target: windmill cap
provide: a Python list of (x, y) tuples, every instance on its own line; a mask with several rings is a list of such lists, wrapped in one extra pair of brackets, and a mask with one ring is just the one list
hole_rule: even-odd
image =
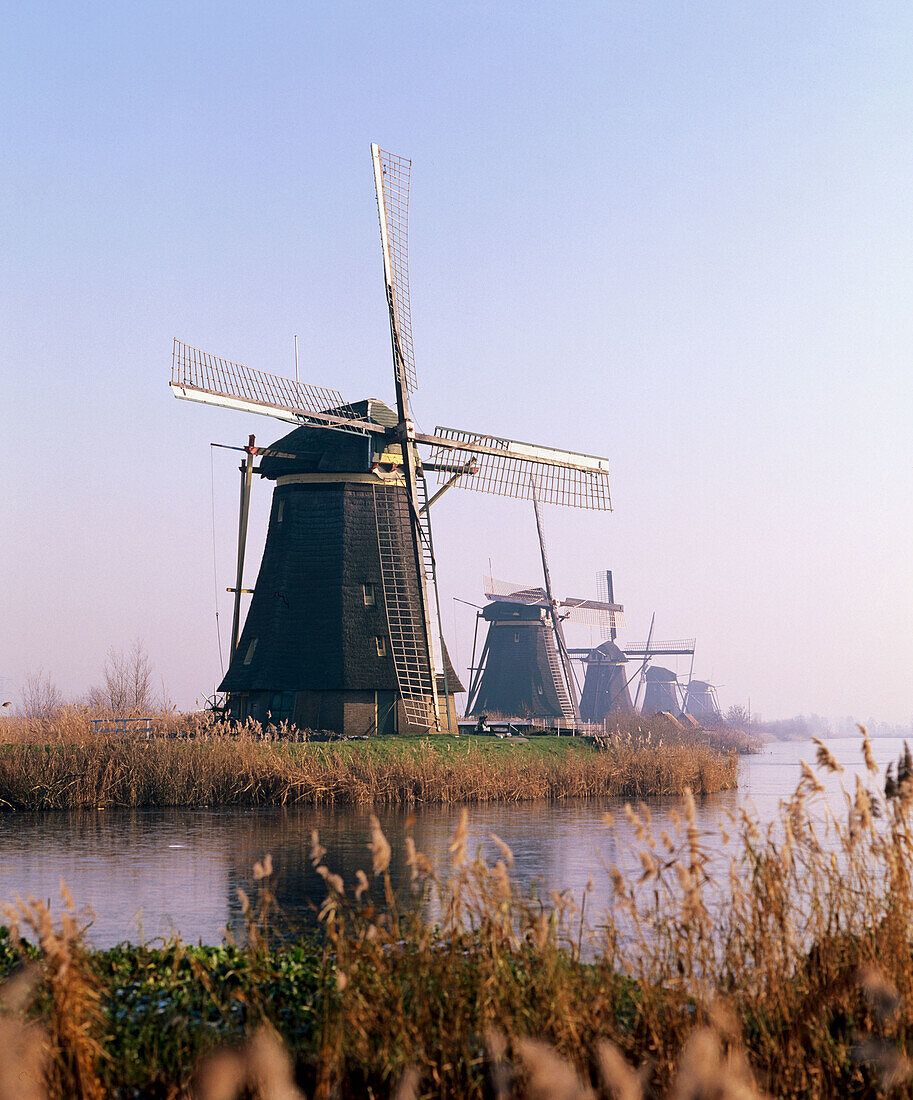
[(592, 650), (588, 656), (588, 661), (600, 663), (622, 664), (627, 663), (628, 659), (621, 649), (614, 643), (609, 640)]
[[(306, 425), (296, 428), (266, 448), (280, 453), (263, 455), (260, 460), (259, 471), (261, 477), (272, 480), (291, 474), (319, 472), (367, 472), (370, 468), (370, 447), (365, 445), (370, 436)], [(325, 411), (336, 413), (353, 413), (356, 418), (373, 421), (382, 429), (396, 426), (397, 420), (395, 413), (387, 405), (375, 399), (366, 399), (340, 408)]]
[(648, 681), (669, 682), (676, 681), (677, 677), (675, 673), (669, 669), (658, 666), (651, 666), (646, 670), (645, 677)]
[(487, 604), (482, 611), (483, 618), (487, 621), (538, 621), (542, 619), (543, 613), (542, 607), (536, 604), (514, 603), (504, 600), (500, 600)]

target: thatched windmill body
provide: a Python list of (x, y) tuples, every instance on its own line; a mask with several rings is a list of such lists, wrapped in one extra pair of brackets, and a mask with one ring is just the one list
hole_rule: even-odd
[[(241, 516), (230, 666), (221, 686), (233, 715), (290, 719), (298, 724), (356, 734), (378, 730), (455, 730), (454, 691), (462, 689), (451, 666), (441, 632), (429, 507), (450, 485), (529, 500), (534, 477), (542, 500), (598, 510), (611, 510), (607, 460), (470, 431), (438, 427), (432, 436), (416, 432), (409, 403), (417, 382), (412, 344), (407, 235), (411, 162), (372, 146), (393, 354), (395, 409), (373, 399), (349, 404), (337, 392), (240, 366), (175, 341), (171, 387), (177, 397), (267, 415), (296, 428), (264, 452), (250, 446), (242, 470)], [(256, 454), (262, 456), (258, 473), (275, 483), (264, 557), (244, 629), (240, 633), (240, 608), (249, 493)], [(433, 493), (427, 480), (433, 472), (440, 488)]]

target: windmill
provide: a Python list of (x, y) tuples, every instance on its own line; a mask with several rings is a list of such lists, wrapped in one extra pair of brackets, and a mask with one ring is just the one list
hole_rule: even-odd
[(586, 623), (613, 630), (623, 623), (623, 607), (613, 602), (566, 597), (560, 600), (554, 596), (535, 482), (533, 495), (544, 587), (512, 585), (489, 577), (485, 578), (485, 597), (491, 602), (478, 613), (490, 624), (478, 666), (473, 655), (473, 677), (470, 687), (467, 714), (475, 715), (496, 713), (507, 716), (576, 719), (581, 717), (577, 686), (564, 633), (565, 622)]
[[(632, 713), (634, 709), (625, 667), (628, 660), (627, 656), (615, 643), (617, 632), (615, 625), (603, 629), (603, 640), (600, 645), (588, 651), (574, 651), (574, 656), (582, 657), (585, 667), (584, 689), (581, 696), (580, 709), (581, 717), (587, 721), (603, 721), (610, 717)], [(612, 570), (602, 570), (597, 573), (597, 595), (600, 600), (615, 602)]]
[[(651, 662), (657, 656), (691, 656), (693, 662), (695, 639), (653, 640), (655, 617), (654, 612), (646, 644), (618, 646), (615, 642), (616, 633), (610, 626), (604, 630), (604, 641), (593, 649), (570, 649), (569, 656), (585, 665), (585, 676), (580, 708), (581, 717), (588, 721), (600, 721), (636, 711), (642, 690), (646, 687), (643, 713), (651, 713), (658, 709), (670, 709), (656, 706), (659, 688), (650, 685), (657, 679), (650, 669)], [(613, 574), (609, 569), (597, 572), (597, 591), (601, 599), (614, 600)], [(626, 665), (636, 660), (638, 664), (633, 674), (628, 677)], [(631, 685), (636, 677), (638, 681), (635, 698), (631, 698)], [(683, 706), (677, 701), (672, 710), (680, 712)], [(675, 674), (663, 669), (676, 680)]]
[(685, 695), (683, 708), (685, 713), (696, 719), (700, 723), (718, 721), (723, 717), (718, 699), (715, 686), (708, 682), (689, 679)]
[[(171, 389), (180, 398), (269, 416), (295, 426), (261, 460), (257, 473), (276, 483), (263, 559), (247, 617), (220, 690), (227, 693), (229, 713), (238, 717), (286, 716), (300, 725), (357, 733), (372, 729), (456, 730), (453, 692), (462, 689), (449, 662), (441, 628), (429, 507), (451, 486), (529, 500), (532, 476), (539, 482), (541, 497), (554, 504), (611, 511), (606, 459), (524, 443), (508, 438), (441, 426), (431, 436), (416, 431), (409, 402), (417, 384), (412, 338), (408, 256), (408, 210), (411, 162), (372, 146), (392, 349), (395, 410), (375, 399), (347, 403), (337, 391), (250, 369), (175, 341)], [(236, 605), (243, 589), (244, 531), (240, 529)], [(242, 518), (251, 481), (245, 465), (242, 475)], [(431, 493), (428, 474), (435, 474), (439, 488)]]

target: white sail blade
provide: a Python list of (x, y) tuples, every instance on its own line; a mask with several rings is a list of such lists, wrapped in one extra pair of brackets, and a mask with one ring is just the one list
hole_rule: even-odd
[(665, 640), (650, 640), (646, 645), (627, 645), (623, 647), (625, 654), (630, 657), (686, 655), (692, 655), (695, 648), (696, 638)]
[(483, 586), (485, 598), (491, 601), (500, 602), (511, 602), (547, 606), (547, 599), (544, 591), (541, 587), (516, 584), (497, 579), (486, 575), (483, 579)]
[(411, 161), (386, 151), (374, 144), (372, 149), (384, 261), (385, 277), (397, 367), (406, 390), (414, 391), (417, 387), (412, 335), (408, 248), (408, 221)]
[(373, 425), (359, 420), (337, 391), (262, 372), (209, 354), (175, 339), (174, 344), (171, 387), (176, 397), (266, 415), (290, 423), (311, 422), (352, 431), (370, 430)]
[(571, 601), (564, 601), (558, 606), (562, 609), (558, 612), (564, 620), (570, 623), (597, 626), (610, 629), (622, 629), (625, 625), (625, 616), (622, 610), (588, 607), (576, 604)]
[[(590, 455), (534, 445), (510, 439), (438, 426), (433, 436), (415, 434), (416, 441), (432, 446), (431, 462), (443, 467), (455, 467), (474, 460), (474, 472), (457, 480), (455, 487), (522, 499), (533, 499), (533, 486), (540, 502), (597, 510), (611, 511), (608, 460)], [(439, 472), (440, 481), (447, 476)]]

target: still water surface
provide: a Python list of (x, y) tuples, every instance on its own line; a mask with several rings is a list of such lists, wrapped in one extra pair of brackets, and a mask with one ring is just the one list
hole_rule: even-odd
[[(78, 907), (94, 913), (88, 940), (99, 948), (127, 940), (148, 942), (178, 933), (187, 942), (220, 943), (227, 928), (239, 937), (243, 923), (237, 889), (251, 890), (253, 862), (271, 852), (279, 904), (290, 922), (309, 925), (326, 888), (308, 859), (311, 829), (318, 828), (328, 867), (352, 885), (357, 868), (370, 869), (368, 808), (319, 808), (119, 810), (0, 815), (0, 901), (28, 895), (47, 900), (58, 911), (60, 880), (65, 880)], [(541, 896), (568, 888), (579, 899), (591, 880), (587, 913), (599, 913), (610, 899), (607, 866), (633, 867), (630, 829), (619, 815), (611, 832), (601, 820), (607, 809), (618, 815), (622, 800), (477, 806), (470, 808), (471, 853), (480, 848), (491, 862), (500, 855), (488, 836), (496, 832), (515, 852), (514, 876), (524, 890), (535, 887)], [(816, 747), (810, 742), (778, 742), (765, 747), (763, 753), (741, 759), (739, 790), (705, 797), (698, 802), (698, 820), (708, 848), (723, 847), (717, 829), (730, 826), (730, 813), (748, 805), (762, 822), (774, 820), (779, 801), (793, 791), (800, 777), (800, 758), (813, 763)], [(442, 872), (447, 867), (449, 843), (460, 812), (456, 807), (419, 808), (414, 833), (416, 844)], [(847, 768), (845, 776), (827, 778), (828, 800), (838, 807), (841, 781), (851, 791), (855, 773), (864, 774), (859, 739), (835, 739), (829, 743), (834, 756)], [(378, 814), (395, 853), (391, 867), (395, 881), (403, 875), (402, 842), (406, 811), (388, 810)], [(902, 751), (902, 741), (885, 738), (871, 742), (881, 768)], [(680, 808), (680, 799), (650, 801), (656, 831), (668, 827), (669, 810)]]

